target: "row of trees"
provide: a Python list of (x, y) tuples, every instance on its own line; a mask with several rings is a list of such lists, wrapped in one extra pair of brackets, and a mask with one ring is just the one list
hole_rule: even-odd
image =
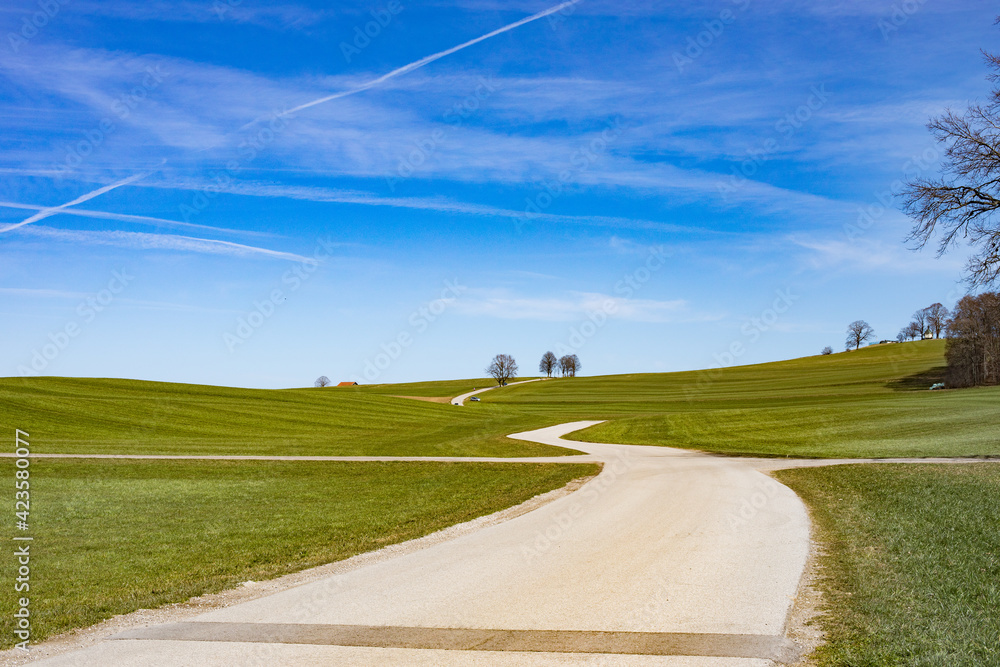
[[(581, 363), (577, 355), (566, 355), (557, 359), (553, 352), (549, 351), (543, 355), (539, 365), (539, 371), (545, 373), (547, 377), (552, 377), (553, 372), (558, 372), (565, 377), (574, 377), (581, 368)], [(492, 377), (502, 386), (512, 379), (517, 377), (518, 369), (517, 363), (511, 355), (505, 354), (497, 354), (486, 369), (487, 374)]]
[(988, 292), (975, 296), (966, 296), (959, 301), (947, 325), (946, 335), (948, 340), (946, 355), (947, 366), (946, 383), (949, 387), (964, 387), (1000, 383), (1000, 292)]
[(939, 338), (946, 328), (950, 317), (950, 310), (940, 303), (935, 303), (928, 307), (915, 312), (910, 323), (901, 329), (896, 338), (898, 342), (923, 338), (925, 334), (931, 333), (935, 339)]
[(557, 359), (553, 352), (547, 351), (543, 356), (539, 364), (539, 371), (546, 374), (547, 377), (552, 377), (553, 372), (558, 372), (565, 377), (574, 377), (581, 368), (581, 363), (577, 355), (565, 355)]
[[(952, 313), (939, 302), (915, 312), (913, 320), (896, 335), (899, 342), (921, 338), (930, 333), (937, 339), (944, 333), (947, 340), (946, 357), (947, 366), (946, 383), (949, 387), (965, 387), (1000, 383), (1000, 292), (986, 292), (976, 296), (970, 295), (961, 298)], [(874, 330), (865, 320), (857, 320), (848, 326), (846, 343), (847, 349), (857, 349), (865, 342), (874, 338)], [(829, 354), (833, 351), (828, 347), (823, 350), (823, 354)]]
[[(940, 303), (935, 303), (930, 306), (916, 311), (911, 322), (900, 330), (896, 337), (896, 342), (903, 342), (909, 340), (921, 339), (928, 333), (937, 339), (945, 331), (949, 323), (950, 311)], [(857, 320), (848, 325), (845, 346), (848, 350), (853, 349), (857, 350), (861, 345), (875, 338), (875, 330), (865, 320)], [(832, 353), (832, 349), (828, 346), (821, 351), (824, 355)]]

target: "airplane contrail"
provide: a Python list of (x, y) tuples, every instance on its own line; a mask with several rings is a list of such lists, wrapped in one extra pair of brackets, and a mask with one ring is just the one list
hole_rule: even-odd
[[(537, 13), (450, 48), (425, 57), (406, 65), (400, 67), (388, 73), (354, 88), (316, 99), (282, 112), (277, 116), (281, 117), (330, 101), (349, 96), (376, 86), (388, 80), (420, 68), (432, 62), (490, 38), (552, 14), (577, 3), (581, 0), (569, 0)], [(240, 128), (245, 129), (258, 121), (253, 121)]]
[(67, 230), (39, 225), (31, 228), (30, 233), (42, 237), (80, 244), (104, 245), (128, 248), (178, 250), (204, 253), (243, 256), (262, 256), (298, 262), (316, 261), (302, 255), (220, 240), (169, 234), (156, 234), (140, 232)]
[(102, 187), (87, 193), (71, 201), (58, 206), (45, 208), (37, 213), (18, 223), (14, 223), (5, 227), (0, 229), (0, 233), (7, 232), (24, 226), (33, 223), (61, 212), (67, 208), (84, 202), (94, 198), (112, 190), (139, 180), (148, 176), (154, 172), (143, 172)]
[[(132, 222), (143, 224), (207, 230), (215, 232), (219, 232), (264, 237), (273, 235), (269, 233), (227, 228), (183, 222), (169, 219), (138, 215), (106, 212), (88, 209), (72, 208), (64, 208), (58, 212), (64, 214), (74, 216)], [(47, 210), (51, 207), (0, 200), (0, 208), (10, 208), (37, 211)]]
[[(537, 13), (514, 22), (458, 45), (425, 57), (391, 71), (384, 75), (348, 90), (325, 96), (284, 111), (277, 116), (282, 117), (326, 102), (345, 97), (370, 89), (388, 80), (418, 69), (430, 63), (488, 39), (562, 10), (576, 4), (581, 0), (568, 0), (559, 4)], [(0, 233), (8, 232), (59, 213), (66, 209), (94, 198), (112, 190), (145, 178), (153, 172), (145, 172), (97, 189), (59, 206), (44, 208), (21, 222), (8, 225), (0, 230)], [(255, 124), (257, 120), (244, 125), (241, 129), (245, 129)]]

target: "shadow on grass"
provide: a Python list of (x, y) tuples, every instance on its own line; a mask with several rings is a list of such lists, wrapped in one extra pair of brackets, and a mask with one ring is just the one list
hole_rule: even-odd
[(919, 373), (888, 382), (886, 387), (899, 391), (905, 391), (928, 390), (932, 384), (944, 382), (947, 366), (938, 366)]

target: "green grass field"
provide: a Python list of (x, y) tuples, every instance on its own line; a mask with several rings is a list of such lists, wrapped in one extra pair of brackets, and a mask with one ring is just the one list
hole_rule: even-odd
[(829, 642), (818, 651), (818, 664), (863, 666), (930, 665), (975, 667), (1000, 663), (1000, 463), (949, 465), (875, 464), (778, 471), (776, 477), (796, 491), (810, 505), (819, 542), (825, 547), (820, 562), (827, 608), (821, 623)]
[[(942, 374), (944, 341), (923, 341), (767, 364), (695, 372), (562, 379), (497, 389), (463, 408), (394, 396), (449, 397), (490, 384), (481, 379), (328, 389), (254, 390), (120, 380), (48, 378), (0, 378), (0, 430), (30, 432), (33, 453), (518, 456), (572, 454), (572, 450), (509, 440), (507, 434), (574, 420), (607, 419), (605, 423), (570, 436), (583, 440), (683, 447), (736, 455), (835, 457), (1000, 456), (1000, 387), (955, 391), (926, 391)], [(349, 556), (507, 506), (591, 470), (572, 465), (395, 463), (391, 464), (38, 460), (32, 467), (33, 512), (38, 510), (40, 632), (52, 633), (144, 606), (151, 606)], [(823, 664), (986, 664), (997, 659), (996, 622), (983, 619), (982, 604), (996, 605), (996, 568), (997, 480), (990, 468), (927, 466), (903, 469), (883, 466), (790, 471), (779, 473), (810, 504), (828, 550), (831, 643)], [(0, 560), (5, 581), (13, 561)]]
[[(508, 507), (598, 470), (597, 465), (576, 464), (398, 463), (69, 460), (37, 459), (30, 465), (30, 533), (33, 537), (30, 582), (32, 644), (52, 634), (142, 608), (149, 608), (240, 585), (245, 580), (262, 580), (380, 548)], [(14, 592), (0, 596), (0, 649), (13, 646)], [(12, 546), (0, 561), (0, 577), (12, 587), (16, 565)], [(0, 460), (0, 478), (13, 480), (15, 468), (12, 460)], [(7, 540), (14, 534), (12, 507)], [(4, 486), (13, 500), (13, 481)]]
[(355, 387), (348, 390), (366, 393), (375, 393), (388, 395), (403, 396), (450, 398), (478, 389), (494, 386), (496, 383), (491, 377), (465, 380), (420, 382), (412, 383), (385, 384)]
[(571, 454), (570, 450), (510, 440), (506, 434), (573, 420), (608, 419), (606, 423), (572, 434), (569, 439), (681, 447), (735, 455), (829, 457), (956, 456), (1000, 455), (1000, 388), (931, 392), (926, 389), (942, 375), (944, 341), (922, 341), (766, 364), (694, 372), (583, 377), (512, 386), (483, 394), (482, 402), (456, 407), (393, 396), (449, 397), (489, 383), (483, 379), (328, 389), (255, 390), (119, 380), (47, 378), (0, 378), (0, 428), (31, 428), (44, 434), (38, 452), (194, 454), (522, 456)]
[(545, 456), (569, 454), (569, 450), (508, 439), (505, 434), (548, 424), (543, 417), (518, 415), (496, 409), (473, 411), (453, 406), (391, 397), (378, 389), (341, 388), (274, 390), (259, 390), (125, 380), (50, 378), (1, 378), (0, 383), (0, 428), (12, 431), (15, 427), (37, 435), (34, 453), (327, 455), (442, 456)]
[(546, 414), (555, 422), (573, 419), (609, 419), (606, 423), (567, 436), (571, 440), (671, 446), (735, 455), (813, 457), (907, 457), (1000, 455), (1000, 387), (955, 391), (928, 391), (929, 386), (940, 378), (943, 368), (944, 341), (936, 340), (872, 347), (853, 352), (765, 364), (695, 372), (579, 378), (514, 387), (488, 401), (532, 414)]

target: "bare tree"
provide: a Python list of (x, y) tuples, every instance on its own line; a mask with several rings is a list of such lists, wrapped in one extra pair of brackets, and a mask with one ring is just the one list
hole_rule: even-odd
[(328, 387), (331, 383), (330, 379), (326, 376), (321, 376), (316, 379), (314, 383), (315, 387)]
[(918, 333), (918, 337), (922, 337), (928, 328), (927, 319), (927, 309), (922, 309), (915, 312), (913, 316), (912, 323), (916, 326)]
[(928, 330), (934, 334), (935, 339), (940, 338), (940, 334), (945, 330), (950, 313), (948, 309), (940, 303), (935, 303), (923, 310), (926, 314), (926, 318)]
[(824, 355), (830, 355), (834, 352), (831, 346), (826, 346), (822, 349), (821, 354)]
[(947, 363), (946, 382), (948, 386), (961, 387), (1000, 383), (1000, 293), (989, 292), (974, 296), (966, 296), (959, 301), (947, 326), (947, 338), (946, 359)]
[(908, 337), (908, 328), (904, 327), (896, 336), (896, 342), (900, 343), (904, 342)]
[(918, 323), (911, 321), (903, 330), (907, 338), (912, 341), (914, 339), (922, 337), (923, 333), (921, 326)]
[(554, 353), (550, 351), (547, 351), (542, 358), (539, 365), (539, 371), (546, 374), (547, 377), (551, 377), (553, 371), (557, 368), (558, 361)]
[(574, 377), (581, 368), (581, 364), (577, 355), (573, 354), (574, 355), (565, 355), (559, 359), (559, 366), (561, 374), (568, 377)]
[(874, 329), (866, 322), (862, 320), (858, 320), (853, 322), (848, 326), (846, 343), (845, 343), (847, 350), (853, 347), (856, 351), (861, 344), (874, 337)]
[(494, 378), (498, 383), (499, 386), (503, 386), (510, 380), (517, 377), (518, 367), (516, 362), (512, 356), (507, 354), (498, 354), (494, 358), (486, 370), (487, 374)]
[[(946, 145), (942, 176), (937, 179), (916, 178), (907, 182), (903, 193), (903, 210), (915, 220), (908, 239), (923, 247), (938, 233), (938, 257), (953, 244), (966, 241), (976, 250), (966, 265), (966, 280), (971, 286), (990, 285), (1000, 277), (1000, 225), (996, 215), (1000, 205), (1000, 87), (994, 85), (987, 104), (971, 104), (964, 114), (958, 116), (949, 109), (944, 115), (931, 120), (928, 127), (938, 142)], [(992, 71), (987, 78), (995, 83), (1000, 81), (1000, 56), (983, 52), (986, 62)]]

